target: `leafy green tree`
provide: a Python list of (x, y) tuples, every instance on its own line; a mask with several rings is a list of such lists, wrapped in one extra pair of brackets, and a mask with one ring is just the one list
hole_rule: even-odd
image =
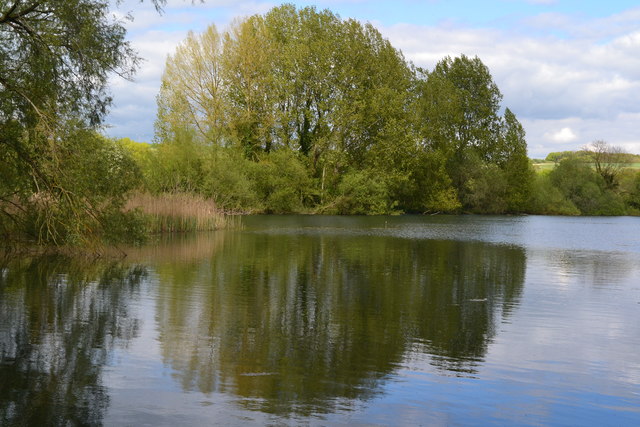
[(312, 154), (317, 158), (321, 152), (321, 141), (326, 142), (333, 115), (337, 106), (337, 85), (340, 64), (337, 60), (336, 55), (342, 41), (340, 35), (342, 24), (339, 18), (328, 10), (318, 12), (313, 6), (297, 10), (293, 5), (284, 5), (273, 9), (264, 16), (265, 35), (272, 50), (275, 54), (271, 56), (269, 65), (275, 96), (273, 100), (275, 133), (278, 144), (300, 150), (306, 157)]
[(631, 213), (638, 215), (640, 212), (640, 171), (625, 170), (621, 175), (619, 189), (625, 201), (625, 203), (630, 209)]
[[(139, 60), (125, 38), (125, 27), (109, 14), (110, 2), (105, 0), (0, 0), (0, 167), (3, 177), (0, 187), (0, 230), (8, 239), (29, 230), (36, 240), (57, 243), (85, 240), (89, 237), (108, 233), (105, 214), (113, 211), (119, 203), (112, 190), (106, 191), (104, 187), (90, 188), (76, 179), (87, 179), (76, 172), (85, 169), (85, 159), (74, 154), (68, 147), (74, 147), (84, 152), (85, 146), (98, 149), (87, 153), (92, 160), (104, 155), (96, 164), (113, 160), (91, 132), (102, 120), (111, 101), (107, 88), (107, 80), (112, 72), (126, 78), (132, 75)], [(164, 4), (164, 0), (153, 0), (158, 9)], [(113, 182), (113, 189), (124, 190), (122, 186)], [(27, 230), (29, 223), (38, 225)], [(118, 173), (106, 176), (118, 178)]]
[(417, 166), (412, 172), (411, 182), (414, 183), (402, 200), (402, 206), (409, 211), (423, 213), (453, 213), (458, 212), (462, 206), (459, 199), (457, 190), (453, 186), (451, 180), (446, 170), (446, 156), (441, 150), (433, 150), (420, 153), (416, 159)]
[[(453, 139), (446, 142), (453, 145), (453, 153), (455, 161), (459, 162), (463, 160), (469, 149), (473, 149), (486, 160), (491, 160), (494, 155), (493, 145), (500, 123), (498, 112), (502, 96), (488, 69), (478, 57), (470, 58), (463, 55), (453, 59), (447, 57), (439, 62), (427, 78), (427, 92), (430, 78), (439, 85), (444, 84), (447, 92), (452, 92), (455, 100), (454, 105), (456, 109), (454, 119), (439, 124), (449, 128)], [(439, 102), (449, 103), (445, 96), (439, 97)]]
[(390, 192), (389, 183), (385, 180), (385, 176), (372, 170), (359, 171), (355, 170), (346, 174), (338, 187), (338, 196), (334, 203), (335, 208), (337, 213), (342, 214), (375, 215), (394, 214), (397, 202), (392, 200)]
[(524, 128), (510, 109), (506, 108), (501, 129), (501, 137), (497, 148), (494, 152), (494, 157), (498, 165), (503, 171), (506, 183), (505, 195), (506, 203), (506, 210), (510, 212), (522, 212), (527, 210), (531, 195), (534, 176), (534, 171), (530, 161), (527, 155), (527, 147)]
[(298, 150), (309, 159), (313, 175), (320, 176), (325, 153), (329, 150), (337, 150), (348, 154), (350, 163), (363, 163), (370, 148), (389, 135), (391, 129), (400, 129), (391, 125), (403, 119), (411, 74), (401, 54), (370, 25), (363, 25), (353, 20), (342, 21), (328, 10), (318, 12), (314, 7), (309, 7), (298, 10), (291, 4), (272, 9), (265, 16), (255, 15), (239, 23), (225, 35), (224, 52), (224, 72), (227, 77), (229, 110), (229, 125), (238, 140), (250, 152), (261, 150), (268, 152), (278, 147), (287, 147)]
[(587, 152), (581, 150), (579, 151), (571, 151), (553, 152), (549, 153), (545, 159), (547, 161), (551, 161), (557, 164), (562, 160), (566, 158), (577, 158), (584, 162), (590, 162), (590, 158)]
[(222, 39), (213, 23), (200, 36), (190, 32), (187, 37), (177, 48), (175, 53), (167, 58), (164, 72), (162, 76), (160, 92), (158, 96), (158, 116), (156, 122), (157, 137), (162, 141), (174, 138), (178, 132), (190, 129), (205, 143), (223, 145), (225, 115), (224, 90), (221, 59)]
[(140, 171), (130, 154), (120, 145), (79, 124), (71, 124), (59, 130), (59, 139), (56, 144), (57, 154), (55, 159), (49, 158), (41, 159), (40, 164), (45, 167), (44, 172), (50, 180), (50, 187), (36, 188), (36, 192), (28, 192), (29, 198), (19, 199), (17, 203), (23, 211), (18, 224), (22, 232), (41, 243), (90, 245), (102, 241), (115, 243), (125, 240), (141, 241), (144, 237), (144, 228), (140, 218), (133, 212), (123, 213), (125, 195), (141, 183)]
[(302, 211), (310, 192), (311, 183), (304, 165), (299, 159), (296, 153), (288, 149), (283, 149), (262, 155), (258, 162), (251, 165), (250, 173), (253, 178), (255, 187), (263, 210), (268, 213), (289, 213)]
[(269, 61), (274, 54), (265, 36), (263, 20), (260, 16), (256, 15), (234, 25), (224, 36), (223, 59), (223, 71), (225, 78), (227, 94), (228, 121), (226, 125), (235, 143), (242, 147), (247, 157), (256, 159), (260, 151), (270, 152), (272, 143), (271, 124), (273, 120), (272, 99), (275, 93), (272, 82), (273, 77), (270, 72)]
[(555, 186), (550, 178), (550, 172), (544, 172), (536, 175), (533, 180), (532, 187), (532, 193), (530, 198), (528, 210), (533, 213), (547, 215), (580, 215), (580, 211), (571, 200), (567, 199), (558, 187)]
[[(450, 182), (453, 190), (446, 190), (440, 195), (447, 195), (442, 201), (450, 200), (454, 194), (464, 210), (489, 213), (521, 212), (526, 209), (530, 194), (533, 174), (527, 155), (524, 129), (512, 112), (507, 108), (502, 118), (499, 113), (502, 96), (489, 71), (479, 58), (470, 58), (463, 55), (453, 59), (448, 57), (439, 62), (431, 73), (417, 69), (417, 83), (416, 119), (419, 145), (424, 151), (438, 153), (435, 158), (439, 157), (445, 159), (445, 168), (436, 168), (440, 175), (436, 178), (431, 171), (431, 180), (441, 183)], [(450, 210), (455, 204), (445, 203), (446, 210)]]
[(171, 139), (160, 144), (154, 144), (154, 161), (148, 165), (147, 173), (148, 181), (148, 188), (157, 193), (162, 192), (197, 192), (202, 191), (203, 185), (205, 164), (207, 160), (208, 152), (206, 148), (196, 136), (196, 130), (192, 128), (179, 128), (174, 131)]
[(256, 187), (251, 174), (253, 161), (246, 158), (241, 150), (234, 147), (214, 148), (207, 159), (203, 166), (204, 173), (203, 192), (205, 196), (209, 197), (220, 207), (228, 211), (243, 212), (259, 211), (260, 202)]
[[(272, 179), (258, 179), (259, 174), (269, 175), (270, 154), (283, 150), (301, 154), (293, 163), (303, 165), (319, 188), (305, 192), (301, 207), (316, 203), (330, 203), (338, 193), (337, 187), (346, 171), (353, 168), (359, 170), (376, 169), (385, 175), (384, 181), (391, 185), (390, 193), (397, 193), (407, 180), (415, 158), (415, 145), (411, 135), (408, 110), (411, 97), (412, 73), (403, 57), (374, 27), (351, 20), (344, 21), (328, 10), (318, 11), (312, 7), (297, 9), (290, 4), (271, 9), (266, 15), (255, 15), (237, 22), (221, 36), (211, 27), (202, 35), (190, 35), (168, 60), (158, 101), (157, 139), (162, 144), (173, 144), (178, 134), (189, 134), (213, 147), (215, 152), (208, 166), (204, 160), (203, 169), (212, 176), (205, 178), (209, 189), (222, 200), (240, 200), (233, 197), (221, 196), (220, 189), (229, 186), (213, 182), (212, 175), (227, 183), (232, 175), (246, 183), (236, 189), (247, 195), (240, 198), (248, 203), (254, 190), (259, 194), (261, 210), (287, 211), (293, 207), (269, 201), (283, 192), (266, 188)], [(257, 169), (232, 155), (226, 157), (215, 147), (226, 148), (239, 147), (246, 157), (258, 163)], [(236, 172), (222, 172), (214, 169), (231, 161), (235, 162)], [(179, 154), (158, 148), (158, 156)], [(289, 182), (295, 188), (298, 182)]]

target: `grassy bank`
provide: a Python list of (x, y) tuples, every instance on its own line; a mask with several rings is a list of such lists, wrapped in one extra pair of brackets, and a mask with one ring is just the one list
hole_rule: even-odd
[(136, 193), (131, 196), (126, 205), (127, 210), (137, 209), (149, 217), (149, 232), (154, 233), (201, 231), (214, 230), (231, 226), (235, 219), (231, 216), (226, 214), (211, 200), (195, 194), (185, 193), (164, 193), (156, 195), (145, 193)]

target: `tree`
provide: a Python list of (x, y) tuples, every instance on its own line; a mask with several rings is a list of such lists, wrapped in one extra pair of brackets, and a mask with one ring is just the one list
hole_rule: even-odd
[[(247, 159), (259, 164), (281, 157), (270, 155), (283, 151), (305, 168), (311, 184), (301, 192), (299, 208), (318, 207), (328, 212), (347, 199), (358, 203), (342, 203), (339, 211), (391, 211), (397, 207), (414, 212), (465, 211), (501, 213), (524, 211), (529, 197), (533, 173), (527, 157), (524, 128), (508, 108), (502, 117), (499, 113), (502, 96), (487, 67), (476, 57), (445, 58), (430, 72), (414, 68), (372, 25), (341, 18), (329, 11), (286, 4), (234, 23), (228, 31), (219, 36), (213, 27), (200, 36), (191, 34), (168, 60), (159, 97), (158, 140), (166, 144), (176, 144), (176, 135), (192, 133), (212, 145), (213, 156), (201, 168), (209, 174), (202, 184), (220, 199), (239, 200), (221, 195), (221, 188), (233, 187), (215, 182), (214, 175), (224, 183), (237, 174), (250, 201), (252, 193), (258, 195), (265, 210), (271, 194), (286, 194), (280, 190), (272, 191), (249, 163), (239, 161), (235, 156), (239, 149)], [(227, 168), (233, 162), (240, 171), (226, 174), (215, 170), (217, 163)], [(266, 163), (254, 169), (269, 175), (273, 169)], [(233, 155), (220, 154), (227, 148), (235, 150)], [(277, 211), (291, 209), (281, 204)]]
[(615, 189), (619, 184), (619, 175), (623, 168), (629, 163), (629, 159), (625, 152), (621, 147), (613, 146), (602, 140), (596, 140), (584, 148), (593, 162), (597, 173), (603, 178), (608, 189)]
[(449, 119), (442, 123), (434, 123), (435, 126), (444, 126), (450, 129), (453, 138), (447, 142), (453, 145), (453, 151), (456, 161), (463, 160), (469, 148), (475, 151), (486, 160), (491, 160), (493, 155), (492, 144), (495, 140), (495, 135), (499, 127), (500, 121), (498, 113), (502, 96), (488, 69), (478, 57), (470, 58), (464, 55), (453, 59), (446, 57), (437, 64), (432, 72), (428, 74), (425, 91), (430, 92), (430, 83), (437, 87), (445, 86), (437, 92), (445, 92), (435, 101), (436, 105), (444, 103), (448, 110), (453, 110), (453, 120)]
[[(457, 58), (445, 58), (437, 64), (432, 72), (418, 71), (416, 110), (416, 125), (420, 146), (424, 151), (440, 153), (432, 157), (444, 159), (445, 169), (440, 168), (440, 173), (445, 173), (449, 176), (437, 178), (434, 182), (444, 183), (449, 181), (453, 189), (444, 191), (449, 201), (452, 194), (456, 195), (464, 209), (476, 212), (490, 212), (495, 213), (524, 211), (530, 194), (533, 173), (528, 159), (524, 129), (511, 110), (507, 108), (502, 118), (499, 113), (502, 96), (488, 69), (478, 57), (470, 58), (463, 55)], [(456, 204), (446, 203), (450, 207)]]
[(494, 159), (504, 172), (506, 183), (506, 196), (507, 210), (511, 212), (522, 212), (526, 210), (531, 195), (534, 176), (534, 172), (527, 154), (527, 147), (524, 128), (509, 108), (506, 107), (501, 128), (501, 137), (493, 154)]
[(157, 134), (160, 140), (171, 140), (179, 129), (192, 128), (199, 136), (202, 141), (209, 144), (223, 144), (224, 107), (223, 80), (221, 69), (221, 60), (222, 40), (213, 23), (200, 36), (190, 32), (185, 40), (177, 47), (175, 54), (168, 57), (162, 77), (160, 92), (158, 96), (158, 115), (156, 123)]
[[(6, 237), (15, 232), (24, 232), (29, 216), (42, 211), (42, 201), (46, 201), (47, 215), (69, 209), (72, 216), (62, 216), (57, 219), (87, 224), (111, 210), (112, 204), (84, 204), (88, 195), (77, 192), (88, 190), (69, 182), (70, 169), (81, 168), (85, 159), (75, 156), (65, 158), (67, 144), (94, 140), (92, 134), (75, 131), (79, 129), (95, 130), (101, 122), (111, 101), (108, 93), (107, 80), (112, 72), (126, 78), (132, 77), (139, 60), (125, 38), (125, 29), (121, 23), (109, 17), (110, 2), (106, 0), (0, 0), (0, 167), (3, 177), (0, 187), (0, 230)], [(32, 231), (35, 239), (60, 242), (64, 239), (59, 233), (68, 227), (55, 227), (46, 220), (46, 225)], [(166, 0), (152, 0), (158, 9)], [(86, 229), (87, 234), (96, 234)]]
[(405, 101), (410, 80), (410, 72), (401, 54), (370, 25), (363, 25), (353, 20), (341, 21), (339, 17), (327, 10), (319, 11), (312, 7), (297, 9), (291, 4), (271, 9), (265, 16), (256, 15), (236, 24), (225, 36), (223, 57), (225, 81), (228, 86), (229, 125), (239, 142), (243, 145), (268, 152), (279, 147), (288, 147), (299, 151), (309, 159), (314, 174), (319, 175), (323, 156), (329, 150), (337, 150), (347, 154), (352, 162), (364, 162), (365, 153), (393, 128), (387, 126), (405, 115)]
[[(320, 181), (319, 200), (335, 190), (347, 168), (376, 168), (399, 182), (406, 173), (395, 174), (395, 170), (406, 170), (414, 154), (408, 111), (412, 74), (402, 55), (372, 25), (364, 25), (354, 20), (343, 20), (328, 10), (317, 11), (313, 6), (299, 9), (292, 5), (282, 5), (263, 15), (255, 15), (234, 23), (228, 31), (219, 36), (212, 27), (200, 36), (191, 34), (168, 60), (158, 101), (159, 111), (157, 126), (159, 141), (170, 143), (178, 128), (192, 128), (205, 140), (214, 145), (240, 147), (247, 158), (257, 161), (267, 159), (262, 155), (281, 150), (291, 150), (300, 153), (309, 175)], [(215, 141), (207, 136), (215, 134), (222, 136)]]
[(242, 147), (247, 157), (256, 159), (260, 151), (270, 152), (273, 144), (273, 101), (277, 90), (273, 85), (273, 75), (271, 71), (270, 62), (276, 53), (272, 51), (273, 45), (269, 42), (262, 17), (255, 15), (243, 21), (238, 22), (224, 35), (223, 62), (227, 95), (228, 121), (226, 125), (235, 142)]
[(623, 199), (607, 186), (602, 176), (591, 167), (577, 158), (565, 158), (550, 172), (549, 177), (554, 186), (558, 188), (566, 199), (573, 203), (579, 210), (582, 215), (624, 215), (626, 211)]

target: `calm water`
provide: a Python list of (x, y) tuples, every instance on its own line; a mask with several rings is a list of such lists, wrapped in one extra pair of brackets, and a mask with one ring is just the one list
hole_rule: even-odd
[(640, 425), (640, 218), (478, 217), (271, 217), (245, 217), (243, 230), (173, 237), (130, 253), (126, 261), (90, 261), (55, 257), (15, 260), (0, 265), (0, 425), (84, 424), (129, 425), (488, 425)]

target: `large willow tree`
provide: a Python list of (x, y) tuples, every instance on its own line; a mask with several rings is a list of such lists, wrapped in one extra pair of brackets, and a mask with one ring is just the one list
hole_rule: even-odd
[[(104, 118), (111, 99), (108, 93), (107, 81), (112, 72), (129, 79), (139, 60), (125, 39), (125, 27), (109, 16), (111, 1), (102, 0), (0, 0), (0, 234), (6, 239), (26, 235), (41, 242), (65, 243), (80, 242), (103, 237), (115, 230), (114, 216), (119, 214), (123, 194), (134, 181), (133, 166), (123, 151), (96, 135), (94, 131)], [(159, 8), (165, 0), (153, 0)]]

